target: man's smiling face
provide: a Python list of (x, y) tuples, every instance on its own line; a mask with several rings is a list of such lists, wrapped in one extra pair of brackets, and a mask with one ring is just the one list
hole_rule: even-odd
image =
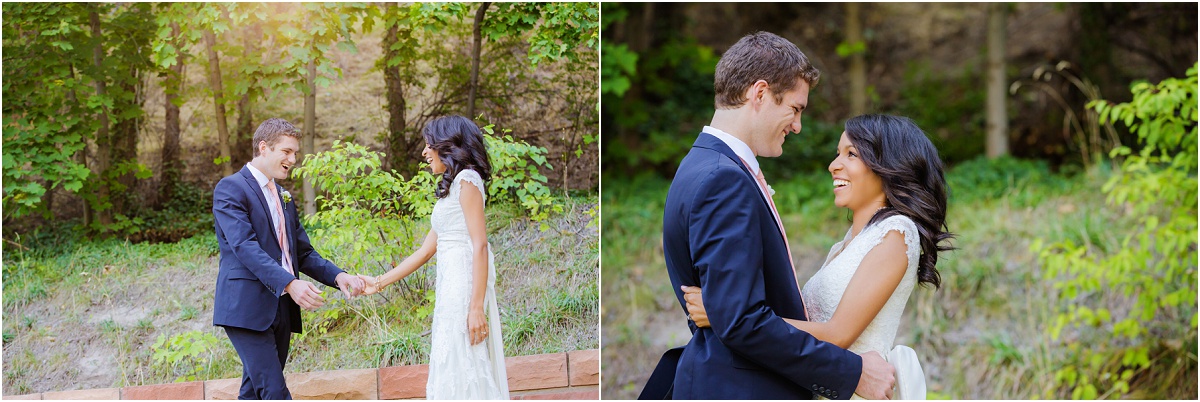
[(299, 151), (299, 143), (297, 138), (285, 135), (281, 135), (278, 139), (273, 147), (268, 146), (264, 140), (259, 143), (259, 154), (257, 158), (261, 158), (261, 163), (255, 165), (267, 176), (276, 180), (283, 180), (287, 178), (296, 161), (296, 156)]
[(774, 93), (769, 89), (763, 92), (755, 124), (753, 144), (749, 144), (757, 156), (772, 157), (779, 157), (782, 153), (782, 146), (788, 133), (799, 133), (801, 129), (801, 117), (808, 104), (809, 84), (802, 79), (798, 79), (798, 83), (789, 91), (783, 93), (781, 102), (776, 103)]

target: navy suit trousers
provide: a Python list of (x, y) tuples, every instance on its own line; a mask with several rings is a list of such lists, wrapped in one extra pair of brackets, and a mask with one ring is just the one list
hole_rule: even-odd
[(287, 387), (283, 372), (289, 351), (291, 332), (291, 314), (287, 310), (292, 303), (288, 303), (281, 299), (286, 297), (290, 302), (290, 295), (285, 294), (281, 298), (275, 320), (266, 331), (258, 331), (228, 326), (224, 328), (243, 364), (243, 377), (238, 399), (245, 400), (292, 400), (290, 392)]

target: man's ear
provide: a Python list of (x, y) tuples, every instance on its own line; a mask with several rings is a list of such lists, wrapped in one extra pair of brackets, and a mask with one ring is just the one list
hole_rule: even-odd
[(755, 110), (762, 106), (764, 99), (768, 96), (767, 92), (769, 89), (768, 83), (764, 80), (758, 80), (746, 89), (746, 97), (748, 104)]

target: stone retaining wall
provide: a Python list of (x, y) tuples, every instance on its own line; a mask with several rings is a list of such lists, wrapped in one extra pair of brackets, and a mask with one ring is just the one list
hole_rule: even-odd
[[(599, 400), (599, 349), (577, 351), (506, 358), (508, 381), (512, 399)], [(377, 369), (344, 370), (285, 374), (294, 399), (424, 399), (428, 365), (386, 367)], [(235, 400), (241, 383), (241, 378), (226, 379), (168, 384), (54, 392), (2, 397), (17, 400), (66, 400), (99, 399), (149, 400), (154, 399), (189, 400)]]

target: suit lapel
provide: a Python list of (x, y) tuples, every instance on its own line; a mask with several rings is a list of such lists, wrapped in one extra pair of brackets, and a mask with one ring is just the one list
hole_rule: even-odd
[[(250, 192), (258, 201), (259, 208), (251, 211), (251, 216), (259, 212), (267, 222), (269, 227), (274, 227), (270, 215), (270, 209), (262, 190), (258, 185), (257, 181), (254, 176), (246, 166), (240, 172), (245, 179)], [(269, 235), (276, 248), (278, 248), (279, 240), (274, 230), (270, 230)]]
[[(705, 148), (713, 150), (723, 155), (732, 161), (743, 171), (746, 176), (753, 184), (755, 188), (760, 188), (757, 179), (742, 160), (731, 148), (718, 138), (710, 134), (705, 133), (701, 133), (694, 144), (695, 147)], [(759, 198), (762, 202), (762, 206), (769, 211), (771, 208), (769, 203), (762, 191), (758, 191)], [(770, 219), (774, 222), (774, 218)], [(777, 225), (776, 229), (779, 229)]]

